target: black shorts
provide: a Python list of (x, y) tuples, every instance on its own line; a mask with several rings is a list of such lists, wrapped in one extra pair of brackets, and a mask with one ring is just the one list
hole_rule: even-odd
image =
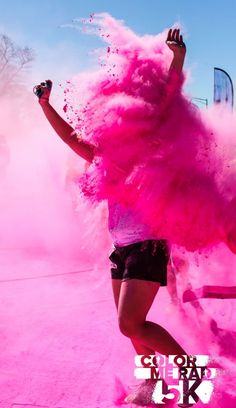
[(109, 257), (112, 263), (111, 274), (112, 279), (119, 279), (123, 280), (134, 279), (139, 279), (149, 281), (159, 282), (161, 286), (167, 286), (167, 267), (170, 256), (170, 252), (167, 240), (146, 240), (148, 241), (139, 242), (122, 247), (116, 247)]

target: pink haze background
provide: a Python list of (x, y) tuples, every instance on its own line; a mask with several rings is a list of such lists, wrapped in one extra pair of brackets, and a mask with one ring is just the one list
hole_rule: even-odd
[[(0, 403), (1, 408), (36, 406), (56, 408), (91, 407), (113, 407), (128, 385), (133, 382), (134, 352), (129, 341), (119, 333), (110, 284), (108, 255), (113, 247), (107, 231), (107, 211), (105, 201), (95, 205), (80, 194), (78, 184), (85, 169), (85, 163), (58, 140), (43, 116), (34, 95), (23, 86), (18, 86), (14, 92), (1, 94), (0, 131), (0, 179), (1, 189), (0, 212), (1, 223), (0, 238), (1, 285), (2, 289)], [(104, 148), (109, 138), (110, 144), (104, 154), (105, 160), (97, 167), (88, 169), (91, 179), (97, 181), (95, 195), (101, 202), (99, 194), (114, 197), (114, 189), (104, 183), (100, 170), (108, 167), (117, 183), (123, 180), (114, 169), (109, 149), (116, 145), (115, 165), (125, 166), (125, 177), (134, 183), (127, 183), (118, 198), (133, 200), (135, 189), (139, 184), (146, 200), (147, 193), (142, 171), (147, 169), (150, 181), (155, 180), (155, 187), (149, 197), (150, 207), (143, 206), (142, 195), (138, 209), (142, 217), (161, 229), (166, 227), (170, 237), (176, 236), (175, 217), (184, 223), (173, 246), (174, 269), (169, 270), (169, 288), (161, 288), (148, 317), (167, 328), (190, 354), (208, 354), (216, 359), (223, 370), (214, 382), (215, 388), (209, 407), (234, 407), (236, 398), (234, 387), (235, 379), (235, 326), (234, 299), (204, 299), (189, 303), (182, 303), (182, 294), (187, 289), (210, 285), (235, 286), (235, 255), (220, 241), (221, 219), (228, 208), (226, 223), (233, 219), (234, 181), (235, 118), (224, 111), (197, 112), (179, 88), (174, 102), (169, 109), (169, 117), (163, 125), (159, 146), (155, 144), (159, 124), (156, 119), (165, 84), (166, 73), (171, 57), (164, 43), (165, 33), (141, 38), (108, 15), (102, 15), (92, 19), (87, 30), (99, 33), (109, 45), (100, 54), (100, 69), (91, 73), (84, 73), (71, 80), (66, 90), (67, 113), (76, 127), (82, 130), (89, 140)], [(164, 218), (159, 217), (156, 225), (155, 205), (157, 198), (162, 200), (158, 211), (167, 208)], [(136, 78), (132, 74), (135, 55), (140, 56), (139, 67)], [(150, 63), (153, 68), (152, 81), (156, 81), (156, 91), (152, 94), (153, 82), (147, 83), (150, 74)], [(140, 87), (138, 72), (145, 75), (147, 88)], [(157, 166), (152, 164), (161, 144), (162, 155)], [(195, 230), (191, 210), (197, 218), (200, 228)], [(186, 121), (178, 121), (180, 105)], [(192, 252), (186, 251), (188, 233)], [(104, 122), (100, 105), (108, 112)], [(199, 231), (206, 241), (197, 242)], [(192, 161), (196, 151), (200, 154), (198, 160)], [(166, 163), (171, 164), (171, 172), (167, 173)], [(177, 189), (168, 189), (175, 180)], [(69, 105), (73, 102), (75, 112), (71, 112)], [(163, 191), (169, 191), (168, 199), (163, 195)], [(120, 117), (119, 127), (113, 127)], [(90, 184), (85, 185), (90, 196)], [(82, 125), (76, 120), (80, 114)], [(117, 92), (116, 78), (120, 84)], [(119, 148), (122, 136), (122, 149)]]

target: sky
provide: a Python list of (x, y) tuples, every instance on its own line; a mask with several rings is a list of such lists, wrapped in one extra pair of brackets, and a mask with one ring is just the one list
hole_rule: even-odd
[(45, 78), (50, 78), (59, 82), (68, 78), (75, 73), (93, 66), (97, 63), (91, 56), (91, 52), (102, 44), (97, 38), (83, 34), (69, 27), (73, 19), (87, 17), (92, 13), (107, 12), (116, 18), (123, 20), (129, 27), (139, 34), (154, 34), (160, 32), (178, 22), (182, 25), (187, 48), (187, 57), (185, 67), (191, 72), (186, 90), (193, 97), (208, 98), (211, 104), (213, 95), (213, 70), (214, 66), (225, 69), (235, 83), (236, 77), (236, 55), (234, 51), (236, 34), (236, 2), (232, 0), (219, 1), (207, 0), (190, 1), (186, 0), (173, 1), (159, 0), (112, 0), (82, 0), (43, 0), (39, 2), (34, 0), (10, 0), (6, 2), (0, 0), (0, 32), (8, 35), (20, 45), (26, 45), (32, 47), (35, 52), (35, 60), (31, 68), (31, 86)]

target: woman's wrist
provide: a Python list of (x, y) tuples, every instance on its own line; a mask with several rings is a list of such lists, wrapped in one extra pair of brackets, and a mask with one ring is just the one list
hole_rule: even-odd
[(47, 108), (51, 106), (48, 99), (46, 100), (47, 99), (43, 100), (42, 97), (40, 100), (39, 98), (39, 103), (42, 108)]

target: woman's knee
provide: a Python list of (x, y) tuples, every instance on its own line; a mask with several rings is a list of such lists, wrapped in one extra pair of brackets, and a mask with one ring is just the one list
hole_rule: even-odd
[(132, 338), (138, 337), (138, 335), (142, 326), (145, 323), (143, 322), (138, 322), (134, 320), (128, 319), (122, 316), (118, 316), (118, 323), (121, 333), (127, 337)]

